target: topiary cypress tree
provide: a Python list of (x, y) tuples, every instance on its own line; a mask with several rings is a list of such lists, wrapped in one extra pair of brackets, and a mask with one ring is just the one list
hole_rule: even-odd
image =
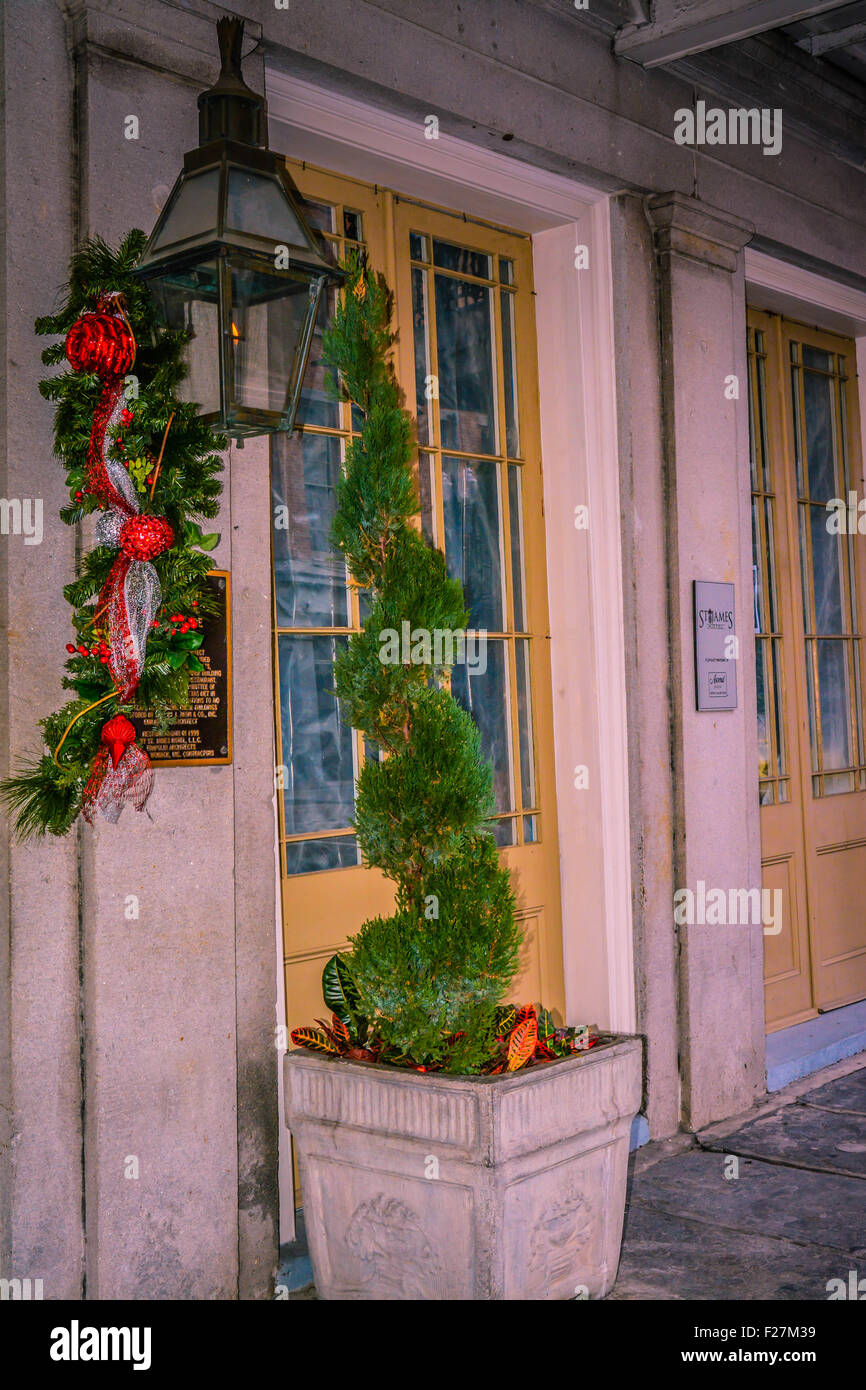
[[(379, 753), (365, 762), (357, 784), (355, 828), (366, 864), (379, 867), (396, 885), (395, 913), (366, 921), (354, 938), (350, 967), (358, 992), (357, 1011), (368, 1018), (385, 1045), (420, 1066), (441, 1066), (452, 1072), (475, 1072), (491, 1055), (496, 1034), (496, 1008), (517, 971), (521, 933), (514, 919), (514, 896), (486, 822), (494, 810), (492, 768), (482, 755), (477, 726), (449, 693), (446, 667), (435, 667), (432, 635), (436, 629), (454, 632), (466, 628), (468, 618), (461, 583), (448, 577), (444, 556), (427, 544), (414, 522), (419, 507), (412, 472), (412, 427), (391, 368), (390, 294), (383, 279), (368, 274), (362, 258), (351, 257), (346, 264), (348, 279), (323, 347), (333, 389), (357, 409), (361, 431), (347, 448), (344, 472), (338, 485), (332, 539), (345, 556), (352, 582), (369, 595), (370, 608), (362, 631), (350, 638), (335, 662), (335, 684), (343, 715)], [(394, 635), (408, 622), (411, 634), (421, 629), (432, 641), (414, 645), (411, 664), (389, 658)]]

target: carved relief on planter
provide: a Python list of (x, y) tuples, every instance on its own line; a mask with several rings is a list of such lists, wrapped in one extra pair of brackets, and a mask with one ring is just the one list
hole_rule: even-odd
[(378, 1297), (401, 1299), (441, 1299), (441, 1263), (434, 1243), (423, 1227), (417, 1213), (397, 1198), (380, 1192), (356, 1207), (348, 1226), (345, 1238), (349, 1264), (356, 1260), (361, 1266), (360, 1288), (376, 1287)]

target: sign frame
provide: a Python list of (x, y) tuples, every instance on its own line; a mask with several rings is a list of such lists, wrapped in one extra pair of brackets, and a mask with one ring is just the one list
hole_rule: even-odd
[(693, 580), (693, 602), (696, 708), (698, 712), (732, 711), (738, 709), (738, 691), (737, 686), (738, 658), (724, 655), (725, 643), (731, 638), (736, 639), (735, 585), (731, 582)]
[[(225, 645), (226, 657), (225, 661), (226, 747), (226, 756), (163, 758), (149, 752), (141, 723), (144, 712), (132, 714), (132, 721), (137, 724), (137, 736), (139, 744), (147, 752), (155, 769), (165, 769), (178, 767), (231, 765), (233, 760), (233, 721), (232, 666), (231, 591), (231, 574), (229, 570), (208, 570), (207, 579), (224, 579), (225, 588), (224, 609)], [(204, 647), (207, 641), (207, 621), (219, 621), (219, 616), (203, 619), (206, 633)], [(191, 680), (195, 679), (196, 673), (192, 673)]]

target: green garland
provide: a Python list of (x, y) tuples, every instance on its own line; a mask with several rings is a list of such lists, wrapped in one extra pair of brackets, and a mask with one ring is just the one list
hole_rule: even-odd
[[(218, 543), (218, 534), (204, 535), (197, 521), (219, 514), (221, 460), (218, 454), (227, 444), (201, 421), (195, 405), (178, 400), (177, 389), (186, 371), (182, 360), (187, 335), (164, 328), (147, 287), (132, 274), (147, 238), (141, 230), (132, 230), (115, 251), (97, 237), (72, 258), (66, 302), (57, 314), (36, 320), (37, 334), (61, 335), (61, 341), (43, 350), (42, 361), (51, 368), (65, 361), (64, 340), (68, 329), (106, 293), (121, 292), (138, 347), (132, 388), (126, 395), (132, 420), (115, 431), (114, 456), (128, 460), (143, 514), (165, 515), (174, 531), (174, 545), (153, 560), (162, 590), (162, 607), (148, 641), (143, 673), (133, 704), (155, 709), (159, 727), (167, 727), (174, 710), (186, 702), (190, 672), (203, 669), (195, 653), (203, 639), (201, 622), (216, 606), (205, 578), (212, 564), (207, 553)], [(74, 635), (62, 685), (75, 694), (62, 708), (41, 721), (47, 751), (36, 764), (23, 767), (0, 784), (0, 796), (13, 814), (17, 837), (66, 834), (76, 819), (105, 722), (117, 713), (130, 714), (134, 705), (106, 697), (116, 691), (99, 643), (103, 637), (95, 602), (118, 552), (99, 545), (82, 556), (75, 579), (62, 592), (72, 608)], [(65, 524), (75, 525), (101, 505), (86, 489), (86, 459), (94, 411), (103, 385), (95, 374), (69, 371), (40, 381), (41, 396), (56, 403), (54, 449), (65, 470), (71, 500), (59, 513)], [(165, 437), (164, 454), (151, 501), (151, 477)]]

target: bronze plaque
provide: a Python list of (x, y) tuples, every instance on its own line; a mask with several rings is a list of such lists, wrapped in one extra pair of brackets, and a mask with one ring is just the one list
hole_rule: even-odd
[(148, 754), (155, 767), (218, 764), (230, 764), (232, 760), (231, 648), (230, 631), (230, 576), (228, 571), (210, 571), (208, 580), (219, 603), (219, 612), (204, 619), (204, 642), (195, 652), (205, 669), (190, 675), (188, 708), (178, 710), (167, 731), (161, 732), (155, 729), (153, 710), (148, 710), (131, 716), (139, 744)]

